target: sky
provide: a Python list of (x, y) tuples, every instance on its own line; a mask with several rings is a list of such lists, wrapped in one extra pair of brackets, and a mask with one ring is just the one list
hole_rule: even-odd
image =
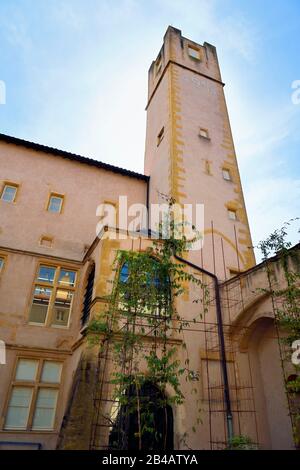
[[(160, 49), (166, 28), (171, 25), (181, 30), (183, 35), (201, 44), (206, 41), (216, 46), (218, 54), (236, 149), (254, 245), (288, 220), (299, 216), (300, 186), (300, 95), (291, 85), (300, 78), (300, 0), (112, 0), (0, 0), (0, 84), (6, 88), (6, 103), (0, 105), (0, 132), (90, 157), (98, 160), (143, 173), (146, 119), (147, 75), (148, 68)], [(293, 224), (289, 236), (293, 244), (298, 241), (298, 221)]]

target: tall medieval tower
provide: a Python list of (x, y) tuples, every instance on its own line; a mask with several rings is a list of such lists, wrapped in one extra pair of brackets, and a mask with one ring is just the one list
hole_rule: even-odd
[(183, 37), (180, 30), (169, 26), (164, 37), (164, 43), (156, 59), (149, 69), (148, 84), (147, 123), (145, 161), (145, 173), (151, 176), (150, 185), (150, 203), (161, 203), (159, 193), (171, 195), (179, 204), (204, 204), (205, 217), (204, 224), (204, 243), (202, 251), (189, 252), (193, 261), (224, 279), (253, 266), (255, 262), (250, 232), (230, 125), (216, 50), (214, 46), (207, 43), (200, 45)]

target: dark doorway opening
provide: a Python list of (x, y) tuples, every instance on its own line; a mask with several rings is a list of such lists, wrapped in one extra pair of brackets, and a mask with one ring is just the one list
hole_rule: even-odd
[(125, 392), (127, 399), (125, 405), (121, 405), (109, 436), (109, 448), (121, 450), (145, 450), (149, 451), (154, 450), (159, 451), (174, 450), (173, 421), (173, 412), (171, 406), (167, 404), (165, 396), (161, 390), (154, 384), (150, 382), (145, 382), (138, 391), (134, 385), (130, 385)]

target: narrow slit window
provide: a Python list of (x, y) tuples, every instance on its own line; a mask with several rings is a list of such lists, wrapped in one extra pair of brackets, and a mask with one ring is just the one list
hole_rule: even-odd
[(159, 146), (164, 137), (164, 128), (163, 126), (159, 133), (157, 137), (157, 146)]
[(0, 275), (4, 267), (5, 263), (5, 261), (3, 257), (0, 257)]
[(88, 321), (90, 317), (90, 313), (92, 300), (94, 283), (95, 273), (95, 265), (93, 265), (89, 274), (88, 277), (86, 285), (85, 294), (84, 298), (82, 314), (81, 321), (82, 326), (84, 326)]

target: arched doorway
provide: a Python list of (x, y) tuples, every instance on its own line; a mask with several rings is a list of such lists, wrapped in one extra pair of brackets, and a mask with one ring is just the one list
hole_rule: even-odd
[(173, 413), (171, 406), (167, 404), (165, 396), (161, 390), (154, 384), (150, 382), (145, 382), (140, 388), (138, 393), (134, 385), (130, 385), (125, 392), (127, 396), (127, 405), (121, 405), (109, 436), (109, 448), (121, 450), (140, 450), (149, 451), (154, 450), (159, 451), (174, 450)]
[(277, 333), (273, 318), (263, 317), (258, 319), (249, 327), (248, 342), (248, 349), (255, 401), (257, 417), (258, 433), (259, 441), (263, 448), (276, 450), (281, 449), (292, 449), (293, 445), (292, 432), (287, 400), (285, 393), (285, 389)]

